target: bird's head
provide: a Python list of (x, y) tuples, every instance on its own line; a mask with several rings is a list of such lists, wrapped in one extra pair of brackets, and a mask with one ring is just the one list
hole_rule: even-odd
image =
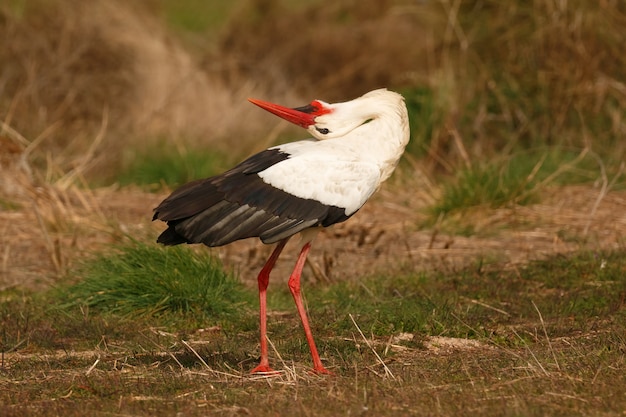
[(343, 136), (371, 119), (370, 115), (359, 110), (359, 108), (353, 104), (356, 100), (348, 102), (332, 104), (319, 100), (315, 100), (304, 106), (294, 108), (290, 108), (261, 100), (248, 98), (248, 100), (254, 104), (284, 119), (308, 130), (313, 137), (320, 140), (329, 139)]

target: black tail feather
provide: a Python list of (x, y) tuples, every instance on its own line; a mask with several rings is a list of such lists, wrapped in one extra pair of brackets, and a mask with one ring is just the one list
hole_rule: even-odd
[(169, 227), (158, 236), (157, 242), (167, 246), (171, 246), (186, 243), (191, 243), (186, 239), (182, 236), (176, 232), (173, 225), (169, 225)]

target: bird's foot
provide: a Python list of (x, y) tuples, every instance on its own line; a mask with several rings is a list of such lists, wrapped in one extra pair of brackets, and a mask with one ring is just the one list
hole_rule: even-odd
[(332, 372), (326, 369), (326, 368), (322, 366), (320, 367), (315, 367), (315, 368), (310, 371), (318, 375), (325, 375), (332, 376), (336, 375)]
[(273, 370), (269, 365), (260, 364), (250, 371), (251, 374), (259, 374), (272, 376), (270, 375), (277, 375), (281, 373), (278, 371)]

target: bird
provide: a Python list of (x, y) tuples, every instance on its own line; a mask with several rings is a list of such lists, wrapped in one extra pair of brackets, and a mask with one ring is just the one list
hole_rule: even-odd
[(300, 233), (300, 252), (288, 282), (310, 350), (314, 372), (318, 374), (332, 374), (322, 363), (311, 330), (301, 294), (300, 277), (313, 241), (319, 230), (347, 220), (357, 212), (396, 168), (410, 138), (408, 112), (402, 95), (381, 87), (352, 100), (336, 103), (314, 100), (304, 106), (292, 108), (253, 98), (247, 99), (253, 104), (307, 130), (312, 137), (268, 148), (251, 156), (232, 168), (216, 176), (192, 181), (175, 190), (154, 209), (153, 219), (165, 222), (167, 227), (156, 240), (162, 245), (203, 244), (209, 247), (222, 246), (241, 239), (258, 238), (265, 244), (277, 244), (257, 277), (259, 296), (260, 336), (260, 362), (250, 373), (276, 373), (269, 365), (267, 337), (267, 318), (266, 295), (270, 274), (289, 239)]

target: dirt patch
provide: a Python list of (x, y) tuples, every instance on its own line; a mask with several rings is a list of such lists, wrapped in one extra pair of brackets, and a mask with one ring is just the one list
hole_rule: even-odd
[(439, 336), (433, 336), (428, 338), (424, 344), (428, 351), (437, 354), (444, 352), (457, 351), (464, 351), (482, 349), (488, 348), (489, 346), (477, 340), (456, 338)]

